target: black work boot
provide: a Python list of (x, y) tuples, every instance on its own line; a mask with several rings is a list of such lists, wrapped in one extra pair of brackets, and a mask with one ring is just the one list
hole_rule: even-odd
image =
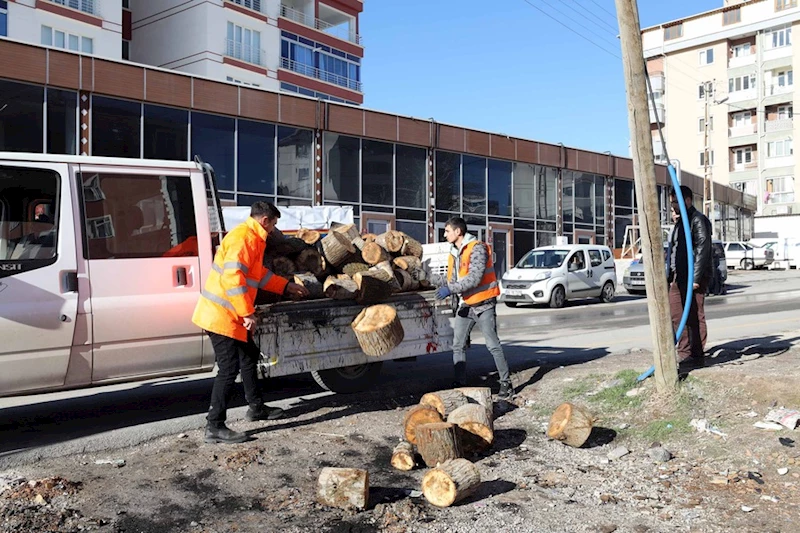
[(500, 389), (498, 393), (498, 398), (506, 400), (511, 399), (514, 393), (513, 385), (509, 382), (502, 382), (500, 385)]
[(457, 388), (466, 386), (467, 378), (466, 366), (466, 362), (459, 362), (454, 364), (454, 377), (453, 386)]
[(214, 426), (209, 424), (206, 428), (204, 441), (208, 443), (220, 443), (231, 444), (242, 443), (248, 440), (249, 438), (245, 433), (237, 432), (232, 430), (223, 424), (220, 426)]
[(249, 421), (270, 420), (276, 420), (282, 418), (285, 413), (283, 409), (275, 407), (270, 407), (263, 404), (249, 407), (245, 415), (245, 419)]

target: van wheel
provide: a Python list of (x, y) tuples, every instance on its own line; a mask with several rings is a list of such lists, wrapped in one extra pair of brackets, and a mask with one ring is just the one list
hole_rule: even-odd
[(607, 281), (603, 286), (601, 293), (600, 298), (603, 303), (608, 303), (614, 300), (615, 294), (615, 289), (614, 285), (611, 281)]
[(505, 305), (510, 308), (516, 308), (518, 304), (517, 302), (505, 302)]
[(382, 362), (377, 362), (338, 368), (315, 371), (311, 372), (313, 378), (321, 387), (332, 392), (346, 394), (361, 392), (365, 390), (376, 381), (381, 372)]
[(740, 265), (741, 269), (746, 270), (751, 270), (754, 268), (754, 264), (753, 260), (748, 258), (745, 258), (741, 260)]
[(553, 288), (549, 304), (551, 308), (563, 308), (565, 304), (565, 291), (563, 287), (558, 285)]

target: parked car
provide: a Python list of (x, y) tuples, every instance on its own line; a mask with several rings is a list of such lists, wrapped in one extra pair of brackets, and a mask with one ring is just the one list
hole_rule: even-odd
[[(641, 260), (641, 255), (630, 264), (630, 265), (625, 271), (623, 277), (623, 286), (629, 294), (646, 294), (645, 281), (645, 272), (644, 265)], [(719, 264), (720, 278), (723, 285), (727, 279), (727, 263), (724, 249), (722, 241), (714, 240), (712, 242), (714, 256), (719, 260)], [(665, 258), (667, 256), (665, 247)]]
[(727, 262), (729, 268), (739, 268), (745, 270), (751, 270), (755, 268), (762, 268), (771, 264), (774, 259), (774, 250), (767, 248), (758, 248), (749, 243), (738, 241), (730, 241), (724, 243), (725, 254)]
[(607, 246), (595, 245), (558, 245), (537, 248), (530, 251), (510, 270), (502, 276), (500, 300), (510, 307), (515, 307), (520, 303), (549, 303), (550, 307), (562, 308), (567, 300), (581, 298), (596, 297), (605, 302), (613, 301), (616, 289), (616, 270), (613, 255)]

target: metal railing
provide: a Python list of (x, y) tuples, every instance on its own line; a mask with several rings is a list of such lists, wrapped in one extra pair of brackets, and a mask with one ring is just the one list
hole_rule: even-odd
[[(262, 0), (226, 0), (228, 1), (251, 10), (261, 13), (266, 13), (262, 8)], [(264, 0), (263, 5), (267, 4)]]
[(86, 13), (97, 16), (99, 13), (97, 4), (97, 0), (46, 0), (52, 3), (60, 5)]
[(308, 65), (286, 58), (281, 58), (281, 67), (288, 70), (329, 83), (341, 86), (359, 92), (363, 92), (363, 84), (359, 81), (350, 79), (341, 75), (330, 73)]
[(793, 129), (793, 118), (786, 118), (784, 119), (769, 120), (765, 122), (765, 129), (767, 133), (772, 132), (778, 131), (789, 130)]
[(265, 51), (230, 39), (225, 39), (225, 51), (224, 55), (245, 62), (260, 66), (265, 66)]
[(316, 29), (334, 37), (361, 45), (363, 44), (362, 37), (354, 31), (342, 25), (332, 24), (285, 5), (281, 4), (280, 16), (298, 23), (302, 25)]

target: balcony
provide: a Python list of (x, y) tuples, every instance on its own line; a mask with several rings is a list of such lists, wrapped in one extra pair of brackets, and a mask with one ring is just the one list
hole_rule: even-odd
[(655, 110), (653, 107), (652, 102), (649, 106), (649, 111), (650, 123), (653, 124), (657, 122), (664, 124), (665, 122), (664, 118), (665, 114), (665, 108), (663, 104), (657, 103), (655, 105)]
[(764, 62), (776, 59), (792, 56), (792, 45), (774, 48), (766, 49), (763, 53), (763, 60)]
[(230, 39), (225, 39), (224, 56), (230, 58), (261, 67), (266, 67), (266, 56), (264, 50), (258, 49)]
[(655, 93), (663, 93), (665, 86), (665, 80), (663, 72), (653, 72), (650, 76), (651, 90)]
[(755, 64), (756, 54), (749, 54), (743, 56), (730, 58), (728, 68), (733, 68), (751, 65)]
[(765, 158), (764, 163), (764, 168), (773, 168), (794, 167), (795, 164), (793, 155), (788, 155), (784, 156), (779, 156), (769, 157)]
[(793, 92), (793, 85), (789, 85), (783, 84), (784, 85), (776, 84), (772, 84), (765, 87), (765, 96), (770, 96), (777, 95), (788, 94)]
[[(362, 38), (355, 30), (355, 20), (330, 9), (331, 13), (326, 20), (313, 17), (302, 11), (282, 3), (280, 11), (280, 16), (297, 23), (317, 30), (336, 38), (350, 42), (358, 45), (363, 46), (363, 42)], [(324, 6), (320, 5), (320, 14), (322, 14)]]
[(746, 125), (736, 126), (729, 128), (729, 138), (740, 137), (750, 135), (756, 133), (756, 124), (748, 124)]
[(286, 58), (281, 58), (281, 68), (309, 77), (325, 82), (343, 87), (353, 91), (363, 92), (363, 87), (362, 82), (339, 75), (320, 70), (320, 69)]
[(44, 0), (50, 3), (60, 5), (66, 7), (92, 15), (99, 16), (98, 4), (97, 0)]
[(750, 89), (730, 92), (728, 98), (730, 102), (737, 102), (741, 101), (750, 100), (757, 98), (757, 92), (755, 88)]
[(793, 120), (794, 119), (790, 118), (783, 119), (771, 120), (765, 122), (765, 131), (768, 133), (781, 131), (792, 130), (793, 128)]

